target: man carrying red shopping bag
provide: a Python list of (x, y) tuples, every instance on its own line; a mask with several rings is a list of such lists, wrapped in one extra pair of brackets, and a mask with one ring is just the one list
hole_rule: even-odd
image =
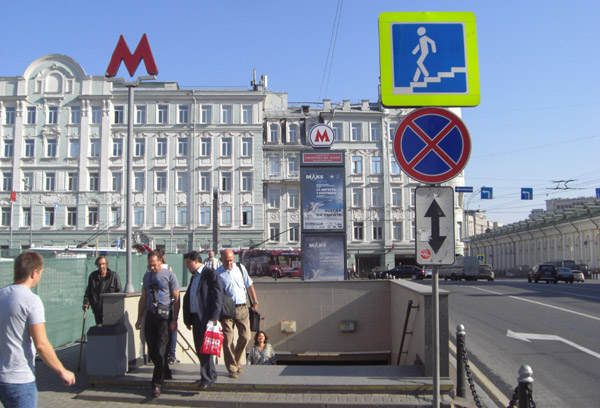
[(221, 349), (223, 342), (224, 337), (221, 324), (217, 321), (218, 322), (209, 321), (206, 330), (202, 347), (201, 352), (204, 354), (217, 355), (215, 356), (220, 357), (221, 353)]

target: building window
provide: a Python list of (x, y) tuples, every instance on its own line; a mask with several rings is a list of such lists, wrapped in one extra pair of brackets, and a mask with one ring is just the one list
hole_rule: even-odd
[(291, 157), (289, 158), (288, 159), (288, 173), (289, 177), (293, 178), (297, 178), (299, 174), (299, 158), (297, 157)]
[(351, 124), (351, 141), (361, 141), (362, 137), (361, 130), (361, 124), (359, 123), (355, 123)]
[(401, 207), (402, 205), (402, 189), (400, 188), (392, 188), (392, 206), (395, 207)]
[(411, 188), (410, 191), (410, 199), (411, 207), (415, 207), (416, 205), (416, 190), (415, 188)]
[(146, 122), (146, 106), (142, 105), (139, 105), (135, 107), (136, 113), (136, 124), (145, 124)]
[(167, 173), (165, 172), (157, 172), (156, 175), (156, 191), (159, 192), (163, 192), (167, 191)]
[(75, 172), (69, 172), (67, 175), (67, 191), (77, 191), (78, 187), (78, 174)]
[(178, 110), (178, 116), (179, 122), (177, 123), (184, 124), (189, 122), (189, 107), (186, 105), (179, 105)]
[(280, 208), (280, 194), (281, 194), (279, 189), (269, 189), (268, 192), (268, 207), (271, 208)]
[(391, 163), (390, 169), (391, 175), (400, 175), (401, 171), (400, 167), (395, 157), (392, 157), (390, 160), (390, 165)]
[(135, 139), (134, 148), (134, 156), (138, 157), (142, 157), (145, 156), (145, 139), (141, 138), (137, 138)]
[(3, 175), (3, 180), (2, 187), (3, 191), (12, 191), (13, 184), (13, 180), (12, 173), (10, 172), (4, 172)]
[(100, 139), (96, 139), (98, 138), (94, 139), (90, 139), (90, 157), (99, 157), (100, 155)]
[(3, 157), (11, 158), (14, 154), (14, 141), (12, 140), (4, 140), (4, 146)]
[(27, 111), (26, 122), (28, 124), (35, 124), (36, 122), (36, 107), (27, 107)]
[(34, 178), (33, 173), (28, 172), (23, 174), (23, 181), (22, 179), (23, 185), (23, 189), (26, 190), (30, 191), (33, 189), (34, 185)]
[(98, 215), (98, 207), (89, 207), (88, 210), (88, 226), (95, 226), (98, 224), (99, 220)]
[(206, 192), (210, 191), (211, 187), (211, 173), (209, 172), (201, 172), (200, 175), (200, 191)]
[(77, 125), (81, 123), (81, 108), (79, 107), (71, 107), (70, 110), (70, 124)]
[(115, 157), (122, 157), (123, 153), (123, 139), (121, 138), (114, 138), (112, 142), (112, 156)]
[(357, 156), (353, 156), (352, 159), (352, 174), (355, 175), (361, 175), (362, 173), (362, 157)]
[(202, 138), (201, 141), (201, 148), (200, 155), (204, 157), (209, 157), (211, 154), (211, 139), (209, 138)]
[(201, 123), (206, 124), (207, 124), (211, 123), (212, 109), (213, 108), (209, 105), (203, 105), (201, 108)]
[(395, 131), (398, 125), (397, 123), (390, 123), (388, 127), (389, 139), (390, 141), (394, 141)]
[(121, 191), (122, 189), (122, 172), (112, 172), (112, 190), (115, 191)]
[(27, 139), (26, 141), (25, 139), (25, 157), (29, 158), (33, 158), (35, 154), (35, 140), (31, 139)]
[(242, 225), (245, 226), (251, 226), (252, 224), (252, 207), (250, 206), (243, 206), (242, 209)]
[(230, 172), (221, 172), (221, 191), (226, 192), (230, 192), (232, 188), (232, 173)]
[(271, 223), (269, 226), (269, 240), (272, 242), (279, 242), (280, 238), (280, 224), (278, 223)]
[(294, 190), (289, 190), (288, 195), (289, 200), (288, 207), (291, 209), (298, 209), (299, 207), (299, 190), (298, 190), (292, 189)]
[(242, 123), (244, 124), (248, 124), (252, 123), (252, 105), (243, 105), (242, 108)]
[(289, 126), (288, 141), (290, 143), (297, 143), (298, 141), (298, 125), (293, 124)]
[(165, 138), (158, 138), (157, 141), (156, 147), (157, 151), (156, 152), (156, 156), (161, 157), (163, 157), (167, 155), (167, 139)]
[(114, 109), (114, 124), (123, 124), (124, 122), (124, 106), (115, 106)]
[(373, 240), (375, 241), (379, 241), (383, 240), (383, 226), (379, 224), (375, 224), (374, 226), (373, 224)]
[(252, 172), (242, 172), (241, 177), (241, 183), (242, 189), (240, 190), (247, 192), (252, 191), (252, 176), (253, 176)]
[(222, 117), (221, 123), (224, 124), (231, 124), (232, 122), (232, 106), (230, 105), (223, 105), (222, 108), (222, 114), (221, 119)]
[(183, 156), (187, 156), (188, 152), (188, 138), (186, 137), (182, 137), (177, 139), (177, 155), (181, 157)]
[(31, 224), (31, 207), (27, 208), (22, 208), (22, 226), (25, 227), (29, 227)]
[(371, 123), (370, 126), (370, 140), (374, 142), (382, 141), (381, 140), (381, 128), (380, 124), (376, 123)]
[(230, 138), (224, 138), (222, 139), (221, 148), (221, 156), (224, 157), (230, 157), (232, 154), (232, 139)]
[(268, 161), (268, 166), (269, 176), (274, 177), (279, 177), (281, 172), (281, 163), (280, 158), (276, 157), (270, 157)]
[(134, 226), (139, 227), (143, 226), (144, 224), (144, 207), (140, 206), (138, 207), (134, 207), (134, 218), (133, 222)]
[(204, 206), (200, 208), (200, 225), (206, 226), (210, 226), (211, 214), (211, 208), (207, 206)]
[(363, 190), (360, 188), (354, 188), (352, 191), (352, 206), (354, 207), (358, 207), (362, 208), (363, 206)]
[(187, 192), (188, 190), (188, 173), (185, 171), (181, 171), (177, 172), (177, 191), (180, 192)]
[(102, 114), (101, 107), (97, 107), (96, 106), (92, 107), (92, 118), (91, 123), (94, 124), (100, 124), (102, 119)]
[(231, 226), (232, 224), (232, 207), (230, 206), (222, 206), (221, 211), (221, 225), (224, 226)]
[(6, 107), (8, 108), (5, 108), (5, 124), (8, 125), (14, 125), (15, 123), (15, 108), (10, 107)]
[(372, 157), (371, 160), (371, 174), (374, 175), (380, 175), (381, 173), (381, 157)]
[(49, 107), (48, 112), (48, 119), (47, 124), (57, 124), (58, 122), (58, 107)]
[(394, 222), (393, 225), (393, 239), (397, 241), (401, 241), (403, 239), (402, 226), (402, 222)]
[(44, 226), (53, 226), (54, 224), (54, 207), (45, 207), (44, 210)]
[(66, 219), (67, 226), (75, 227), (77, 224), (77, 211), (76, 207), (68, 207), (67, 210), (67, 221)]
[(167, 124), (168, 122), (168, 105), (158, 105), (158, 124)]
[(156, 219), (155, 222), (156, 226), (166, 226), (166, 207), (162, 206), (157, 206), (155, 209), (155, 215)]
[(178, 226), (185, 226), (188, 224), (187, 217), (187, 207), (177, 207), (177, 218), (176, 222)]
[(143, 172), (135, 172), (134, 175), (134, 191), (139, 192), (140, 192), (144, 191), (145, 187), (145, 173)]
[(289, 241), (292, 242), (298, 242), (299, 240), (299, 224), (295, 223), (291, 223), (290, 225), (289, 234)]
[(414, 220), (412, 221), (411, 222), (411, 237), (410, 239), (414, 241), (416, 236), (416, 225)]
[(271, 143), (277, 143), (279, 138), (279, 134), (278, 136), (279, 130), (279, 125), (277, 124), (271, 124), (269, 127), (269, 137), (268, 141)]
[(383, 207), (383, 190), (380, 188), (373, 188), (372, 191), (372, 206), (375, 207)]
[(55, 139), (47, 139), (46, 144), (46, 157), (51, 158), (55, 158), (57, 155), (57, 140)]
[(343, 139), (343, 124), (341, 123), (334, 123), (332, 127), (334, 132), (334, 141), (342, 141)]
[(252, 157), (252, 139), (250, 138), (243, 138), (242, 141), (242, 156), (245, 157)]
[(80, 143), (79, 139), (69, 139), (69, 157), (74, 158), (79, 157), (80, 151)]
[(364, 235), (363, 231), (364, 225), (363, 227), (363, 222), (354, 222), (353, 225), (353, 239), (355, 240), (362, 241)]
[(55, 173), (51, 172), (45, 174), (45, 191), (54, 191), (56, 186), (56, 177)]
[(89, 187), (90, 191), (98, 191), (99, 189), (99, 173), (93, 172), (95, 173), (89, 173), (90, 180), (89, 181)]
[(118, 227), (120, 226), (122, 222), (121, 211), (121, 207), (111, 207), (111, 225), (114, 226)]
[(10, 221), (11, 215), (11, 207), (2, 207), (1, 212), (1, 219), (0, 224), (3, 226), (7, 227), (11, 225), (11, 219)]

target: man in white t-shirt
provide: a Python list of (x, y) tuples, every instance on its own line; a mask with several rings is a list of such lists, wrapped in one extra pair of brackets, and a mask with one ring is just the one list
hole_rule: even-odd
[(37, 392), (34, 363), (36, 350), (45, 363), (58, 374), (66, 385), (73, 385), (75, 381), (74, 373), (66, 369), (57, 357), (52, 345), (48, 339), (45, 327), (44, 307), (40, 297), (31, 291), (41, 279), (44, 264), (42, 256), (33, 250), (21, 254), (15, 259), (14, 268), (14, 283), (0, 289), (0, 328), (0, 396), (0, 400), (5, 407), (37, 408)]

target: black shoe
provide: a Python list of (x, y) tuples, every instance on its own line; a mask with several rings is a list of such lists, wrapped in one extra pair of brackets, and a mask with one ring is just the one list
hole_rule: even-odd
[(204, 391), (208, 389), (213, 385), (211, 384), (201, 383), (199, 386), (199, 390), (202, 391)]
[(152, 387), (152, 393), (154, 398), (158, 398), (161, 394), (161, 390), (160, 386), (156, 385)]

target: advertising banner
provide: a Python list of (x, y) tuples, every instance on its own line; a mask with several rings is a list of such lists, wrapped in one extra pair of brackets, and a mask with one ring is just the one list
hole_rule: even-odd
[(344, 215), (344, 167), (301, 167), (302, 215), (302, 231), (334, 231), (341, 232), (345, 231)]
[(318, 234), (304, 233), (302, 236), (302, 254), (303, 258), (302, 265), (302, 280), (320, 280), (324, 281), (339, 280), (344, 280), (345, 276), (346, 262), (345, 256), (346, 252), (345, 244), (346, 246), (345, 234)]

